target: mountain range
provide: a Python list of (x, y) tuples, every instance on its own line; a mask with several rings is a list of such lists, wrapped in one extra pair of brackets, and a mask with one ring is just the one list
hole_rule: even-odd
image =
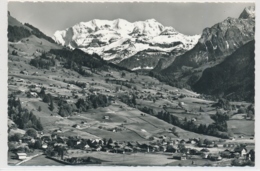
[(57, 43), (72, 49), (78, 48), (89, 54), (95, 53), (101, 56), (105, 60), (109, 61), (133, 70), (142, 69), (153, 69), (161, 58), (166, 58), (173, 55), (181, 54), (194, 47), (198, 40), (200, 35), (189, 36), (179, 33), (172, 27), (165, 27), (154, 19), (150, 19), (143, 21), (139, 21), (132, 23), (122, 19), (118, 19), (110, 21), (108, 20), (98, 20), (96, 19), (88, 22), (82, 22), (64, 30), (55, 32), (53, 38)]
[[(106, 20), (94, 20), (86, 22), (82, 22), (62, 31), (56, 31), (52, 38), (48, 37), (38, 29), (27, 23), (23, 24), (18, 21), (9, 14), (8, 17), (8, 36), (10, 44), (19, 44), (20, 41), (27, 42), (27, 45), (22, 44), (18, 45), (29, 53), (36, 50), (48, 51), (51, 49), (61, 49), (66, 47), (66, 51), (79, 49), (86, 53), (87, 58), (97, 57), (120, 68), (135, 71), (142, 69), (150, 71), (150, 75), (173, 86), (189, 88), (197, 92), (212, 95), (223, 95), (226, 97), (253, 101), (254, 89), (254, 74), (253, 70), (254, 62), (253, 54), (254, 48), (253, 44), (255, 36), (255, 7), (247, 7), (242, 12), (238, 18), (228, 18), (223, 21), (203, 30), (201, 35), (189, 36), (180, 33), (171, 27), (166, 27), (153, 19), (131, 23), (122, 19), (117, 19), (112, 21)], [(35, 46), (28, 46), (31, 42)], [(221, 71), (225, 71), (225, 74), (220, 74)], [(227, 68), (233, 68), (233, 71)]]

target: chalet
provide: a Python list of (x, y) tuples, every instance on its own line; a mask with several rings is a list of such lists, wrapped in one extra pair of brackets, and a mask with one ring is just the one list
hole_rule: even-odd
[(235, 153), (239, 153), (240, 155), (240, 157), (245, 157), (247, 153), (247, 151), (246, 147), (236, 147), (234, 150)]
[(73, 127), (79, 129), (80, 127), (80, 125), (76, 124), (71, 127)]
[(42, 144), (42, 149), (47, 149), (48, 145), (45, 143)]
[(29, 136), (25, 136), (21, 138), (23, 144), (24, 143), (30, 143), (35, 141), (34, 138), (33, 138)]
[(195, 141), (196, 140), (190, 139), (185, 143), (194, 144), (198, 143)]
[(153, 148), (152, 152), (153, 151), (154, 152), (159, 151), (159, 146), (158, 145), (154, 145)]
[(191, 155), (198, 155), (202, 153), (198, 150), (196, 149), (191, 149), (190, 152)]
[(208, 152), (210, 151), (206, 148), (204, 148), (199, 151), (203, 152)]
[(187, 160), (187, 155), (186, 154), (178, 153), (180, 154), (175, 154), (173, 157), (173, 159), (183, 160)]
[(26, 75), (28, 75), (28, 72), (26, 71), (22, 71), (19, 73)]
[(132, 148), (138, 145), (137, 144), (136, 142), (129, 142), (128, 141), (127, 146)]
[(87, 122), (83, 121), (81, 121), (81, 124), (87, 124)]
[(169, 152), (176, 153), (177, 151), (178, 150), (171, 145), (167, 145), (166, 148), (166, 152)]
[(204, 152), (202, 154), (201, 152), (201, 156), (203, 159), (207, 159), (209, 154), (210, 153)]
[(166, 150), (166, 146), (159, 146), (159, 151), (161, 151), (165, 152)]
[(38, 72), (35, 72), (31, 75), (38, 75)]
[(198, 120), (196, 118), (192, 118), (191, 121), (194, 122)]
[(209, 159), (213, 161), (218, 161), (222, 160), (222, 157), (220, 155), (216, 154), (212, 154), (208, 156)]
[(186, 142), (183, 138), (180, 142), (180, 144), (186, 144)]
[(108, 120), (110, 120), (110, 117), (106, 115), (106, 116), (103, 117), (103, 119)]
[(174, 140), (171, 142), (175, 145), (179, 144), (179, 140)]
[(101, 151), (102, 147), (103, 146), (98, 146), (96, 149), (96, 151)]
[(127, 146), (125, 148), (124, 146), (124, 151), (127, 152), (133, 152), (133, 149)]
[(229, 137), (231, 138), (229, 139), (234, 141), (236, 139), (233, 137)]
[(17, 159), (22, 160), (26, 159), (27, 158), (27, 154), (25, 153), (16, 153), (16, 155)]
[(232, 158), (233, 155), (232, 154), (233, 152), (227, 149), (226, 150), (220, 153), (220, 156), (223, 158)]
[(44, 135), (46, 136), (42, 136), (41, 139), (42, 141), (47, 143), (51, 141), (51, 140), (50, 136)]
[(38, 94), (35, 92), (30, 92), (30, 95), (36, 98), (38, 97)]
[(115, 146), (116, 145), (111, 143), (107, 145), (108, 148), (113, 149)]

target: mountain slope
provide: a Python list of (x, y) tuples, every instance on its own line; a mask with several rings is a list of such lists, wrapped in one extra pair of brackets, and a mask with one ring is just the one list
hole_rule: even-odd
[[(174, 28), (170, 27), (166, 27), (161, 24), (153, 19), (131, 23), (123, 19), (119, 19), (111, 21), (107, 20), (98, 20), (97, 19), (90, 21), (86, 22), (82, 22), (64, 30), (55, 32), (53, 38), (56, 42), (64, 46), (67, 46), (73, 49), (78, 48), (90, 54), (95, 53), (99, 55), (105, 60), (115, 63), (119, 63), (125, 59), (132, 57), (139, 52), (145, 53), (148, 51), (158, 51), (162, 52), (169, 53), (174, 50), (189, 50), (197, 43), (199, 36), (187, 36), (177, 32)], [(133, 67), (129, 67), (130, 70), (138, 66), (133, 65)], [(142, 62), (139, 66), (142, 66)], [(146, 56), (149, 58), (149, 55)], [(134, 59), (131, 63), (133, 63)]]
[(222, 63), (211, 68), (204, 70), (202, 76), (199, 80), (192, 88), (197, 92), (207, 94), (216, 95), (220, 95), (222, 94), (228, 98), (236, 99), (237, 100), (241, 100), (254, 101), (254, 76), (255, 78), (254, 69), (255, 64), (254, 57), (255, 41), (251, 41), (244, 45), (231, 55), (226, 58)]
[(33, 35), (39, 38), (42, 38), (52, 43), (56, 43), (55, 42), (52, 38), (45, 35), (45, 34), (35, 27), (27, 23), (23, 24), (19, 21), (13, 17), (12, 17), (10, 13), (8, 11), (8, 41), (12, 42), (16, 42), (24, 38), (26, 38), (32, 35)]
[(230, 54), (246, 43), (254, 39), (255, 20), (251, 18), (245, 19), (240, 19), (228, 18), (222, 22), (215, 25), (213, 27), (204, 29), (201, 37), (195, 47), (189, 51), (182, 55), (177, 57), (174, 61), (169, 67), (162, 71), (163, 73), (167, 73), (176, 71), (183, 66), (193, 67), (197, 67), (205, 63), (216, 60), (218, 58), (222, 58)]

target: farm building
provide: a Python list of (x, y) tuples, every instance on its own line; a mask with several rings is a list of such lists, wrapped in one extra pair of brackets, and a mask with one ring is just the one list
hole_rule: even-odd
[(17, 160), (18, 159), (23, 160), (27, 158), (27, 154), (25, 153), (16, 153)]

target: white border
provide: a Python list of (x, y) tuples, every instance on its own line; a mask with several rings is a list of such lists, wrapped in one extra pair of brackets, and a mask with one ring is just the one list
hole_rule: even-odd
[[(259, 148), (257, 144), (259, 140), (259, 131), (257, 131), (259, 120), (258, 112), (260, 109), (259, 101), (260, 96), (258, 87), (260, 86), (260, 78), (256, 76), (259, 75), (260, 65), (260, 60), (257, 54), (260, 54), (260, 50), (258, 41), (259, 37), (259, 32), (257, 29), (259, 25), (259, 20), (258, 16), (260, 16), (256, 0), (219, 0), (215, 1), (211, 0), (171, 0), (166, 1), (164, 0), (110, 0), (111, 1), (105, 0), (74, 0), (76, 1), (70, 0), (20, 0), (20, 2), (52, 2), (116, 2), (198, 2), (202, 3), (207, 2), (224, 2), (222, 3), (229, 2), (235, 3), (244, 2), (256, 2), (256, 31), (255, 38), (256, 36), (255, 65), (255, 71), (256, 75), (255, 84), (255, 107), (256, 111), (255, 122), (255, 133), (256, 149), (255, 147), (256, 154), (256, 166), (253, 168), (248, 167), (244, 168), (242, 167), (238, 168), (230, 167), (118, 167), (106, 167), (100, 166), (96, 167), (82, 166), (76, 166), (77, 170), (93, 170), (116, 171), (126, 170), (128, 171), (135, 170), (142, 171), (147, 170), (145, 171), (170, 170), (180, 170), (182, 171), (191, 169), (200, 171), (203, 170), (227, 170), (231, 171), (250, 170), (260, 170), (260, 165), (258, 161), (260, 161), (260, 152)], [(1, 111), (0, 116), (0, 170), (64, 170), (69, 171), (75, 168), (71, 166), (38, 166), (36, 167), (32, 166), (28, 167), (10, 166), (7, 165), (7, 91), (7, 73), (8, 75), (7, 57), (7, 0), (0, 0), (0, 17), (1, 21), (0, 28), (0, 74), (1, 81), (0, 88), (0, 107)], [(19, 1), (17, 0), (8, 0), (11, 1)]]

